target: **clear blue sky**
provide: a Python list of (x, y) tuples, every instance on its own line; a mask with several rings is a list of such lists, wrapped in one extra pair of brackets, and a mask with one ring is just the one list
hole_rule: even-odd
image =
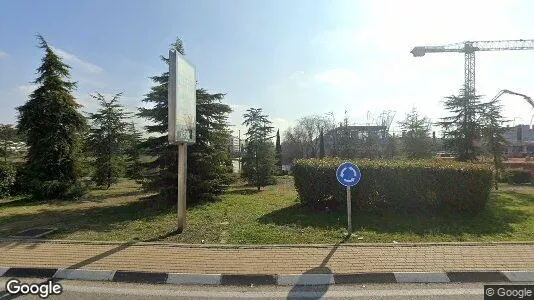
[[(187, 59), (196, 66), (199, 86), (209, 91), (227, 93), (225, 101), (235, 109), (230, 121), (236, 125), (242, 122), (241, 116), (247, 107), (262, 107), (278, 128), (284, 129), (300, 117), (332, 111), (340, 121), (346, 108), (353, 123), (367, 123), (367, 115), (378, 115), (383, 109), (396, 111), (395, 121), (401, 120), (406, 112), (414, 106), (422, 113), (434, 119), (443, 116), (441, 99), (459, 89), (463, 81), (463, 56), (454, 54), (437, 54), (414, 59), (409, 52), (415, 45), (451, 43), (467, 40), (533, 38), (534, 18), (529, 14), (534, 8), (530, 1), (507, 1), (502, 3), (449, 1), (432, 5), (427, 1), (360, 1), (282, 0), (270, 1), (248, 0), (219, 0), (163, 1), (159, 0), (83, 1), (14, 1), (0, 0), (0, 99), (3, 108), (0, 112), (0, 123), (13, 123), (16, 119), (16, 107), (23, 104), (32, 88), (31, 84), (43, 53), (36, 45), (35, 33), (41, 33), (72, 68), (72, 79), (78, 81), (77, 98), (91, 112), (96, 106), (87, 95), (96, 91), (106, 94), (124, 92), (123, 103), (132, 110), (142, 105), (140, 100), (152, 84), (148, 77), (164, 72), (166, 67), (159, 59), (159, 55), (167, 55), (169, 45), (177, 36), (183, 38)], [(477, 87), (480, 93), (489, 97), (506, 88), (533, 95), (534, 51), (508, 52), (479, 54), (477, 64)], [(507, 97), (507, 116), (529, 123), (533, 110), (521, 100)]]

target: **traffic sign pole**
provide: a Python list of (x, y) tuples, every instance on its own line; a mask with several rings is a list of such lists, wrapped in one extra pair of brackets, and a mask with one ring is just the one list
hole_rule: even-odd
[(336, 178), (342, 185), (346, 187), (347, 207), (347, 236), (351, 236), (352, 232), (351, 199), (351, 187), (359, 183), (361, 177), (361, 173), (358, 167), (354, 164), (349, 162), (345, 162), (338, 167), (336, 171)]
[(347, 199), (347, 213), (348, 225), (347, 229), (348, 231), (347, 235), (349, 235), (350, 236), (352, 232), (352, 227), (351, 208), (351, 190), (350, 186), (348, 186), (346, 187)]

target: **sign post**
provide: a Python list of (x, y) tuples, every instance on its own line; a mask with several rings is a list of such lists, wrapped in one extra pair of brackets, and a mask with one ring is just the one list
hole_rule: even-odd
[(186, 183), (187, 175), (187, 145), (196, 143), (196, 75), (194, 66), (187, 62), (181, 54), (173, 50), (169, 50), (169, 70), (168, 93), (168, 139), (170, 144), (176, 144), (178, 148), (177, 204), (177, 232), (180, 233), (185, 229), (186, 211), (186, 196), (187, 187)]
[(178, 166), (177, 199), (177, 230), (180, 234), (185, 228), (185, 222), (186, 216), (185, 212), (186, 208), (186, 190), (187, 168), (187, 144), (183, 143), (178, 143)]
[(336, 171), (336, 178), (342, 185), (346, 187), (347, 205), (347, 234), (349, 237), (352, 233), (352, 228), (351, 205), (351, 187), (359, 183), (361, 177), (361, 173), (358, 167), (354, 164), (349, 162), (345, 162), (338, 167)]
[(349, 236), (352, 232), (352, 228), (351, 205), (351, 187), (349, 186), (346, 187), (346, 191), (347, 197), (346, 195), (347, 201), (347, 219), (348, 221), (347, 230)]

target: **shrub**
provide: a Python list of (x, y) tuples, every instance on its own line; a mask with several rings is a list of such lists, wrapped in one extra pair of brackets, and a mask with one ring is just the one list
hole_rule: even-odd
[(85, 193), (87, 188), (81, 181), (76, 183), (63, 181), (54, 180), (44, 181), (38, 181), (34, 180), (29, 183), (31, 186), (32, 195), (35, 199), (44, 200), (50, 200), (54, 199), (65, 200), (72, 200), (76, 199), (80, 197)]
[(7, 196), (11, 195), (13, 184), (14, 186), (16, 175), (16, 170), (14, 166), (10, 163), (4, 162), (0, 162), (0, 197)]
[(530, 183), (531, 181), (531, 175), (529, 171), (519, 170), (510, 170), (506, 172), (505, 177), (506, 181), (511, 184), (519, 184)]
[(28, 175), (27, 170), (27, 164), (24, 162), (14, 163), (15, 170), (16, 168), (16, 173), (14, 185), (12, 187), (12, 195), (23, 195), (28, 193), (28, 189), (29, 183), (31, 177)]
[[(493, 176), (491, 168), (486, 165), (454, 162), (450, 161), (435, 161), (427, 160), (407, 161), (365, 160), (356, 162), (362, 173), (362, 178), (359, 184), (352, 188), (352, 203), (358, 210), (377, 209), (402, 210), (408, 211), (417, 210), (429, 211), (448, 210), (456, 212), (476, 212), (481, 210), (487, 202), (491, 188)], [(341, 186), (334, 175), (337, 168), (344, 160), (334, 158), (310, 159), (300, 160), (295, 164), (294, 171), (295, 184), (301, 203), (313, 208), (324, 207), (334, 199), (338, 204), (346, 205), (346, 196), (345, 187)]]

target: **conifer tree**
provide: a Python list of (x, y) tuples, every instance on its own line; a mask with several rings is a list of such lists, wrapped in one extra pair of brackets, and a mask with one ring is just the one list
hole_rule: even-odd
[(257, 187), (258, 191), (264, 186), (275, 182), (273, 175), (275, 168), (275, 161), (273, 145), (269, 140), (273, 129), (267, 115), (262, 115), (262, 108), (250, 108), (244, 115), (245, 120), (242, 124), (247, 126), (246, 151), (243, 160), (243, 176), (249, 184)]
[(424, 116), (420, 116), (416, 109), (414, 107), (411, 112), (408, 113), (403, 121), (399, 122), (400, 126), (404, 133), (401, 139), (402, 141), (404, 154), (410, 159), (423, 158), (427, 158), (431, 156), (432, 148), (432, 141), (430, 137), (430, 120)]
[(127, 141), (125, 153), (126, 155), (126, 176), (131, 179), (140, 180), (142, 179), (142, 164), (140, 159), (142, 152), (140, 148), (140, 144), (142, 143), (142, 133), (138, 130), (133, 122), (130, 122), (127, 127)]
[(443, 120), (440, 123), (444, 130), (444, 140), (446, 148), (455, 152), (459, 161), (472, 161), (477, 160), (477, 156), (481, 151), (480, 143), (482, 136), (482, 130), (483, 126), (482, 121), (484, 117), (484, 104), (480, 100), (481, 96), (468, 94), (466, 88), (462, 88), (459, 95), (453, 95), (446, 97), (444, 103), (446, 109), (450, 111), (452, 115), (441, 119)]
[(19, 107), (18, 129), (24, 134), (28, 148), (27, 161), (27, 167), (31, 181), (26, 189), (37, 198), (69, 198), (77, 196), (80, 192), (79, 185), (82, 136), (87, 127), (85, 118), (78, 110), (81, 106), (76, 102), (72, 93), (76, 86), (75, 82), (70, 81), (69, 66), (55, 53), (42, 36), (38, 35), (39, 47), (45, 51), (41, 66), (37, 70), (38, 77), (34, 81), (38, 86), (25, 104)]
[[(212, 94), (203, 89), (197, 89), (196, 94), (197, 101), (196, 128), (196, 143), (187, 147), (187, 200), (189, 204), (206, 200), (212, 200), (222, 193), (231, 180), (232, 164), (230, 155), (227, 145), (228, 137), (230, 133), (227, 121), (231, 108), (222, 102), (224, 95), (220, 93)], [(176, 203), (177, 187), (177, 146), (168, 144), (168, 65), (168, 58), (160, 56), (165, 65), (166, 71), (160, 75), (151, 77), (154, 84), (142, 101), (152, 106), (139, 108), (138, 116), (146, 119), (154, 124), (145, 126), (146, 132), (152, 135), (141, 143), (140, 147), (144, 150), (145, 154), (156, 157), (154, 161), (144, 164), (143, 177), (147, 180), (146, 188), (158, 191), (161, 197), (172, 203)], [(170, 47), (184, 56), (184, 49), (182, 41), (178, 38)]]
[(489, 102), (484, 105), (484, 120), (483, 135), (485, 142), (487, 151), (492, 157), (495, 173), (495, 189), (498, 190), (498, 182), (504, 167), (502, 154), (509, 143), (504, 136), (504, 134), (508, 129), (503, 124), (507, 122), (502, 115), (502, 105), (500, 105), (499, 100), (496, 99)]
[(115, 95), (111, 100), (107, 100), (101, 93), (90, 96), (99, 102), (101, 106), (96, 113), (90, 113), (88, 118), (92, 120), (92, 126), (89, 137), (89, 148), (95, 157), (95, 171), (92, 178), (95, 183), (99, 186), (104, 186), (109, 189), (111, 185), (117, 182), (119, 178), (123, 176), (125, 171), (125, 162), (123, 157), (125, 153), (125, 147), (128, 140), (128, 121), (129, 115), (118, 101), (121, 95), (121, 93)]
[(324, 158), (325, 156), (325, 152), (324, 135), (323, 130), (321, 129), (319, 137), (319, 158)]
[(279, 130), (277, 130), (276, 136), (275, 153), (277, 172), (279, 174), (281, 174), (282, 170), (282, 149), (281, 145), (280, 136)]

